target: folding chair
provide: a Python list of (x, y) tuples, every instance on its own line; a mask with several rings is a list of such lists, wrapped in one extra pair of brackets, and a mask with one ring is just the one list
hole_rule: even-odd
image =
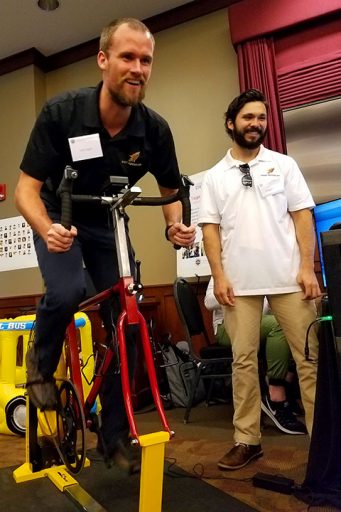
[[(180, 318), (184, 327), (191, 357), (192, 357), (197, 370), (192, 390), (184, 416), (184, 423), (188, 422), (193, 402), (197, 388), (201, 379), (210, 381), (207, 393), (206, 400), (207, 406), (209, 404), (214, 384), (217, 379), (231, 379), (232, 367), (231, 369), (232, 357), (232, 353), (230, 347), (221, 346), (216, 343), (211, 341), (206, 330), (198, 299), (190, 283), (182, 278), (177, 278), (174, 283), (173, 290), (175, 301)], [(198, 351), (194, 349), (193, 336), (201, 336), (205, 342), (205, 346)]]

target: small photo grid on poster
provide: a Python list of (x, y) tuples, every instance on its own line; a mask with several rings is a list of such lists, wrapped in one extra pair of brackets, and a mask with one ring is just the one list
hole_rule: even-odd
[(0, 220), (0, 270), (9, 270), (37, 266), (36, 256), (34, 246), (32, 229), (23, 217), (19, 216)]

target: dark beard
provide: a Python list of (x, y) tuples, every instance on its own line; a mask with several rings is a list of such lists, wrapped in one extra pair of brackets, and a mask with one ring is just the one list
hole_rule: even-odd
[(267, 132), (267, 127), (264, 131), (264, 132), (258, 129), (254, 130), (251, 131), (256, 131), (259, 133), (259, 137), (257, 140), (253, 141), (248, 141), (246, 140), (244, 134), (248, 132), (247, 131), (242, 132), (236, 129), (233, 130), (233, 140), (241, 147), (247, 149), (255, 149), (259, 147), (262, 143), (263, 142)]
[(110, 93), (111, 98), (113, 102), (121, 106), (125, 107), (129, 107), (134, 106), (140, 103), (144, 99), (145, 95), (145, 88), (141, 88), (141, 90), (137, 100), (131, 100), (129, 99), (123, 94), (118, 91), (115, 91), (111, 90)]

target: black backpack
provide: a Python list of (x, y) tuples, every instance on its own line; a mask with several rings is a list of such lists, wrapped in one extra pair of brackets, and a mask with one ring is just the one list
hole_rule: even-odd
[[(197, 369), (196, 365), (189, 353), (188, 348), (188, 343), (184, 341), (173, 344), (167, 344), (162, 347), (162, 356), (166, 375), (168, 383), (170, 399), (174, 406), (187, 407), (190, 396), (193, 389), (193, 385)], [(206, 392), (203, 382), (199, 381), (192, 405), (200, 403), (206, 398)]]

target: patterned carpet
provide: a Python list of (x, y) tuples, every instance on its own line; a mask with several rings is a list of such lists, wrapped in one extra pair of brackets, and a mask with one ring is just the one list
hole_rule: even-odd
[[(170, 423), (176, 434), (172, 441), (167, 445), (166, 456), (187, 472), (200, 476), (207, 482), (257, 510), (267, 512), (336, 512), (336, 508), (328, 507), (310, 507), (292, 495), (286, 495), (257, 488), (252, 485), (252, 478), (257, 472), (261, 472), (293, 479), (296, 485), (302, 483), (305, 477), (307, 460), (309, 451), (309, 436), (283, 434), (273, 426), (270, 420), (266, 419), (262, 431), (262, 444), (264, 455), (241, 470), (235, 471), (222, 471), (217, 468), (217, 462), (232, 446), (232, 406), (222, 405), (213, 405), (208, 408), (203, 405), (198, 406), (192, 411), (189, 424), (183, 424), (184, 409), (174, 409), (167, 412)], [(144, 427), (155, 428), (155, 413), (150, 413), (143, 419)]]
[[(232, 445), (232, 406), (220, 404), (208, 407), (200, 405), (193, 409), (188, 425), (183, 423), (184, 409), (178, 408), (167, 411), (167, 416), (171, 427), (175, 432), (175, 436), (166, 446), (166, 460), (196, 477), (201, 477), (208, 483), (258, 511), (271, 512), (335, 512), (336, 508), (320, 507), (310, 507), (293, 496), (281, 494), (254, 487), (251, 479), (257, 471), (292, 478), (298, 485), (304, 480), (309, 447), (308, 436), (290, 435), (283, 434), (271, 425), (270, 420), (264, 425), (262, 435), (262, 444), (264, 456), (240, 470), (231, 472), (221, 471), (217, 468), (217, 462)], [(22, 464), (25, 459), (25, 444), (24, 439), (13, 436), (0, 435), (0, 467), (8, 467)], [(155, 411), (141, 413), (136, 415), (138, 429), (141, 434), (162, 430)], [(88, 446), (93, 447), (95, 443), (94, 434), (88, 434)], [(209, 502), (206, 511), (210, 511)], [(177, 480), (180, 486), (181, 478)], [(184, 477), (184, 487), (187, 482)]]

